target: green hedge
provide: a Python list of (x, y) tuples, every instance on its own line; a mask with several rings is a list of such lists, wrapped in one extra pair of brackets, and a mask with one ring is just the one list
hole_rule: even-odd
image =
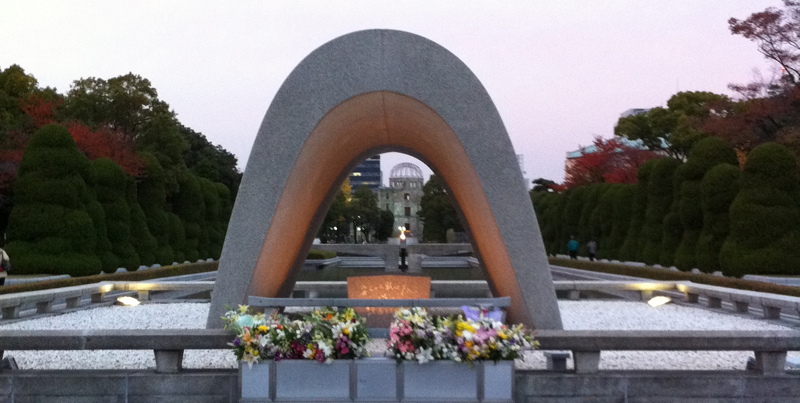
[(135, 270), (141, 265), (139, 256), (131, 241), (131, 223), (130, 208), (127, 195), (127, 176), (121, 167), (109, 159), (105, 158), (98, 158), (92, 162), (95, 174), (95, 189), (97, 197), (105, 212), (108, 237), (111, 243), (113, 252), (119, 260), (120, 266), (130, 270)]
[(11, 257), (15, 273), (24, 274), (50, 273), (57, 274), (86, 275), (100, 273), (102, 263), (96, 254), (97, 237), (94, 224), (85, 205), (92, 200), (85, 181), (91, 178), (91, 167), (89, 161), (78, 149), (68, 131), (59, 125), (47, 125), (36, 132), (27, 145), (21, 161), (15, 186), (15, 203), (10, 215), (7, 231), (8, 239), (6, 250)]
[(683, 232), (683, 225), (681, 221), (679, 208), (681, 197), (681, 190), (682, 186), (686, 180), (686, 164), (682, 164), (675, 169), (672, 178), (672, 192), (673, 198), (670, 206), (669, 211), (663, 219), (663, 227), (658, 262), (661, 266), (668, 267), (674, 265), (675, 252), (680, 243)]
[(218, 269), (218, 261), (208, 262), (174, 265), (140, 271), (117, 273), (79, 277), (64, 279), (39, 281), (33, 282), (8, 285), (0, 287), (0, 295), (48, 289), (68, 287), (96, 283), (106, 281), (140, 281), (168, 277), (214, 271)]
[(707, 274), (699, 274), (646, 267), (583, 261), (550, 257), (549, 261), (551, 265), (567, 267), (591, 271), (665, 281), (689, 281), (700, 284), (704, 284), (722, 287), (800, 297), (800, 288), (734, 278), (715, 276)]
[(644, 224), (641, 235), (645, 242), (639, 260), (650, 265), (657, 263), (660, 258), (664, 219), (667, 214), (672, 203), (673, 191), (673, 174), (681, 162), (672, 158), (663, 158), (656, 160), (647, 186), (648, 198)]
[(137, 184), (137, 199), (145, 215), (147, 227), (156, 240), (156, 261), (162, 265), (169, 265), (176, 260), (170, 238), (170, 222), (166, 210), (165, 173), (157, 158), (149, 153), (143, 153), (142, 158), (144, 171), (142, 180)]
[(753, 273), (766, 274), (800, 275), (800, 200), (797, 165), (794, 155), (784, 146), (774, 143), (766, 143), (755, 148), (749, 155), (740, 178), (740, 189), (730, 208), (730, 233), (721, 250), (720, 258), (723, 272), (735, 276)]
[(731, 146), (723, 140), (715, 137), (709, 137), (698, 142), (693, 148), (689, 156), (687, 163), (683, 165), (684, 182), (680, 190), (681, 194), (678, 209), (683, 230), (680, 243), (675, 253), (675, 264), (679, 269), (688, 270), (697, 267), (709, 273), (717, 269), (709, 266), (699, 265), (696, 258), (697, 247), (704, 224), (704, 216), (702, 198), (702, 181), (707, 172), (713, 167), (721, 164), (738, 165), (738, 160), (735, 152)]
[(730, 221), (728, 212), (731, 204), (740, 189), (738, 183), (740, 172), (739, 167), (728, 164), (720, 164), (708, 170), (701, 183), (701, 201), (703, 213), (703, 227), (696, 248), (696, 257), (697, 265), (707, 272), (721, 271), (720, 260), (720, 251), (729, 231)]
[(608, 259), (620, 259), (622, 252), (623, 245), (626, 239), (631, 223), (636, 196), (637, 186), (634, 184), (627, 184), (619, 186), (617, 191), (613, 193), (613, 220), (612, 229), (603, 249), (608, 249)]
[(627, 231), (626, 237), (620, 249), (619, 257), (621, 260), (634, 261), (639, 259), (645, 243), (645, 238), (641, 236), (644, 225), (647, 206), (648, 194), (648, 185), (652, 172), (657, 160), (649, 160), (640, 166), (637, 172), (637, 182), (634, 203), (631, 210), (630, 226)]

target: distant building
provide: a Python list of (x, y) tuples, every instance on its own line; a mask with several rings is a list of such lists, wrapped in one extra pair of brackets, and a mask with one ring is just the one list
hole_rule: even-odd
[[(575, 160), (580, 157), (587, 154), (591, 154), (597, 151), (597, 147), (593, 144), (588, 146), (572, 151), (566, 153), (565, 172), (568, 172), (571, 167), (575, 164)], [(624, 145), (628, 147), (641, 149), (642, 150), (646, 150), (649, 148), (644, 145), (642, 140), (630, 140), (624, 137), (614, 137)], [(669, 146), (662, 138), (661, 149), (653, 150), (656, 154), (666, 155), (665, 149)]]
[(350, 175), (349, 180), (353, 193), (362, 185), (366, 185), (374, 192), (381, 187), (382, 181), (382, 172), (380, 166), (380, 154), (367, 159), (358, 165), (356, 167)]
[(389, 187), (382, 187), (377, 190), (379, 208), (391, 211), (394, 215), (394, 228), (403, 227), (410, 232), (412, 237), (422, 238), (423, 223), (418, 216), (422, 194), (424, 179), (421, 169), (413, 163), (402, 163), (393, 167), (389, 176)]
[(634, 109), (629, 109), (623, 112), (620, 116), (620, 118), (624, 118), (630, 116), (636, 115), (647, 112), (651, 109), (649, 108), (632, 108)]

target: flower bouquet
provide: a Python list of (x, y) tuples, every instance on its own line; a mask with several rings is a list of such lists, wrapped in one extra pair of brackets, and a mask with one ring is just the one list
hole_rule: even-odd
[(521, 350), (537, 348), (538, 343), (532, 338), (532, 334), (521, 325), (508, 327), (494, 317), (482, 314), (465, 319), (461, 316), (455, 317), (431, 318), (423, 308), (399, 309), (389, 331), (388, 348), (398, 362), (414, 360), (423, 363), (433, 360), (450, 360), (458, 362), (470, 362), (480, 360), (512, 360), (518, 357)]
[(313, 312), (310, 316), (304, 316), (302, 320), (291, 320), (280, 314), (265, 315), (260, 313), (255, 314), (246, 306), (240, 306), (238, 310), (227, 312), (223, 318), (226, 329), (233, 331), (237, 335), (230, 344), (238, 360), (247, 362), (249, 366), (262, 360), (306, 359), (329, 363), (336, 359), (352, 359), (367, 355), (366, 345), (369, 340), (365, 320), (349, 308), (339, 311), (327, 308)]

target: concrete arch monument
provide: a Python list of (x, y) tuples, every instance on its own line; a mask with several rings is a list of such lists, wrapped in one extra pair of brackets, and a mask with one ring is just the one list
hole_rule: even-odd
[(474, 250), (484, 266), (494, 296), (511, 296), (508, 319), (540, 329), (561, 329), (561, 320), (542, 239), (511, 142), (494, 104), (479, 80), (456, 56), (434, 42), (413, 34), (390, 30), (368, 30), (348, 34), (328, 42), (308, 55), (290, 74), (273, 99), (253, 145), (228, 228), (208, 320), (208, 327), (220, 327), (225, 305), (234, 306), (245, 302), (248, 295), (273, 297), (288, 296), (316, 232), (341, 182), (360, 161), (379, 152), (402, 151), (425, 162), (445, 181), (472, 240)]

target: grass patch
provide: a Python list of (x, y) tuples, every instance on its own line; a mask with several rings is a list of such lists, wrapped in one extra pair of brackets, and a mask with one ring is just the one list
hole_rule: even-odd
[[(338, 267), (325, 270), (313, 271), (301, 271), (296, 281), (346, 281), (348, 277), (387, 274), (384, 269), (354, 268)], [(448, 268), (436, 268), (428, 269), (422, 268), (422, 276), (429, 276), (433, 280), (485, 280), (479, 268), (452, 269)]]
[(0, 294), (6, 294), (74, 286), (96, 283), (106, 281), (140, 281), (166, 277), (208, 272), (214, 271), (218, 269), (218, 261), (208, 262), (173, 265), (141, 271), (96, 275), (54, 280), (49, 280), (3, 286), (0, 286)]
[(633, 266), (618, 264), (585, 261), (551, 257), (548, 257), (549, 263), (554, 265), (590, 271), (667, 281), (690, 281), (695, 283), (737, 289), (769, 293), (796, 297), (800, 297), (800, 287), (794, 287), (742, 279), (684, 272), (679, 272), (649, 267)]

